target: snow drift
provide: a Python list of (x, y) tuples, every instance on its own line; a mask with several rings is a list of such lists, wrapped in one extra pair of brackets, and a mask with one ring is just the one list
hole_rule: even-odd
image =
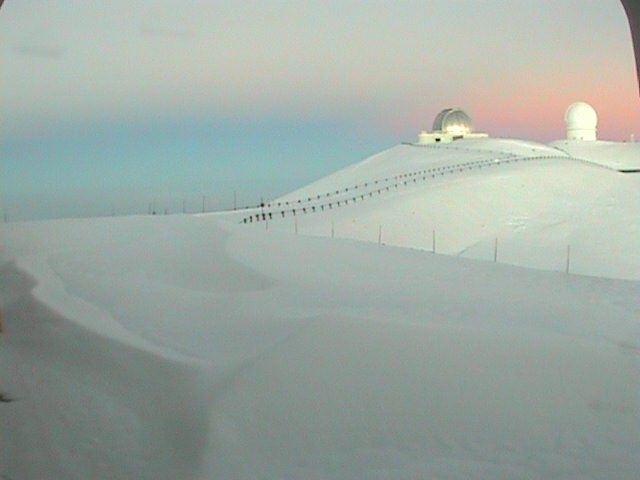
[(639, 283), (571, 275), (436, 255), (422, 251), (251, 228), (209, 215), (71, 220), (4, 225), (1, 291), (7, 331), (0, 339), (0, 387), (15, 400), (0, 404), (0, 473), (6, 478), (209, 478), (215, 479), (492, 478), (632, 478), (640, 469)]

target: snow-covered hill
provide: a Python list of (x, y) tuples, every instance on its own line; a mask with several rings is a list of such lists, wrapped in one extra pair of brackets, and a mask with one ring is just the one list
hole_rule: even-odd
[[(0, 299), (5, 328), (0, 341), (0, 478), (15, 480), (27, 478), (192, 479), (393, 479), (424, 478), (631, 479), (640, 469), (640, 301), (637, 194), (640, 178), (577, 160), (553, 148), (517, 141), (482, 140), (435, 147), (400, 145), (253, 211), (194, 216), (149, 216), (2, 224)], [(565, 274), (567, 245), (571, 245), (570, 274)], [(438, 254), (431, 254), (434, 230)]]
[[(555, 148), (529, 142), (499, 139), (480, 139), (427, 146), (399, 145), (318, 181), (245, 216), (243, 220), (265, 228), (264, 218), (271, 228), (317, 236), (335, 236), (427, 250), (435, 249), (439, 253), (469, 257), (549, 270), (568, 271), (576, 273), (617, 278), (640, 279), (640, 174), (622, 173), (584, 159), (585, 146), (579, 159)], [(640, 157), (640, 145), (627, 143), (626, 151)], [(602, 141), (591, 145), (602, 153)]]

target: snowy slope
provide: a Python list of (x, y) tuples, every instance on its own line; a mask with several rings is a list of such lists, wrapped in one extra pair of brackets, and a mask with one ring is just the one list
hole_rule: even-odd
[[(229, 215), (64, 220), (3, 225), (0, 299), (7, 330), (0, 338), (0, 389), (16, 400), (0, 404), (0, 477), (13, 478), (293, 479), (422, 478), (630, 479), (640, 471), (640, 283), (539, 271), (348, 240), (309, 237), (281, 231), (228, 222)], [(409, 189), (386, 198), (399, 205), (412, 199)]]
[(318, 181), (271, 203), (263, 209), (243, 214), (240, 219), (262, 229), (268, 228), (319, 236), (335, 236), (433, 251), (434, 243), (437, 252), (505, 263), (543, 269), (571, 272), (613, 278), (640, 279), (640, 174), (625, 174), (569, 155), (554, 148), (529, 142), (498, 139), (480, 139), (427, 146), (399, 145)]
[(586, 141), (562, 140), (551, 143), (551, 146), (560, 150), (575, 158), (583, 159), (585, 161), (623, 172), (636, 172), (640, 171), (640, 144), (635, 142), (625, 143), (606, 141)]

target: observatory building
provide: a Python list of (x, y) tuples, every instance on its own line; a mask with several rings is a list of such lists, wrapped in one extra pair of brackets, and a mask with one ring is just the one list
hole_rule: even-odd
[[(627, 173), (635, 173), (640, 172), (640, 144), (636, 143), (632, 137), (630, 142), (620, 142), (597, 140), (598, 116), (596, 110), (589, 104), (583, 101), (576, 101), (566, 109), (564, 118), (566, 125), (566, 138), (553, 142), (549, 146), (562, 151), (574, 158), (607, 168)], [(418, 142), (409, 144), (415, 146), (427, 146), (437, 144), (445, 144), (464, 139), (480, 139), (487, 138), (488, 134), (475, 132), (471, 117), (463, 110), (459, 108), (446, 108), (438, 113), (434, 120), (431, 131), (422, 131), (418, 136)]]
[(567, 108), (565, 115), (565, 119), (567, 130), (567, 140), (574, 141), (597, 141), (597, 128), (598, 118), (595, 109), (590, 105), (584, 102), (575, 102)]
[(417, 144), (421, 145), (435, 143), (446, 143), (465, 138), (485, 138), (489, 136), (484, 133), (478, 133), (474, 132), (473, 122), (467, 113), (459, 108), (448, 108), (441, 111), (434, 120), (432, 130), (430, 131), (423, 131), (419, 134)]
[(598, 117), (594, 108), (586, 102), (580, 101), (570, 104), (565, 113), (566, 131), (566, 139), (553, 142), (549, 145), (566, 153), (574, 158), (610, 169), (625, 173), (640, 173), (640, 144), (636, 143), (632, 138), (627, 142), (606, 141), (597, 139), (597, 131)]

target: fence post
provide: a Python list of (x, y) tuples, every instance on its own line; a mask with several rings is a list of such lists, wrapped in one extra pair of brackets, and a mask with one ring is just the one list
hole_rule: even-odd
[(566, 266), (565, 273), (567, 273), (568, 275), (570, 268), (570, 250), (571, 246), (569, 244), (567, 247)]
[(497, 263), (498, 253), (498, 239), (496, 236), (494, 244), (494, 263)]
[(331, 238), (335, 238), (335, 228), (334, 221), (332, 221), (331, 224)]
[(378, 238), (378, 243), (380, 246), (382, 239), (382, 227), (383, 226), (379, 225)]

